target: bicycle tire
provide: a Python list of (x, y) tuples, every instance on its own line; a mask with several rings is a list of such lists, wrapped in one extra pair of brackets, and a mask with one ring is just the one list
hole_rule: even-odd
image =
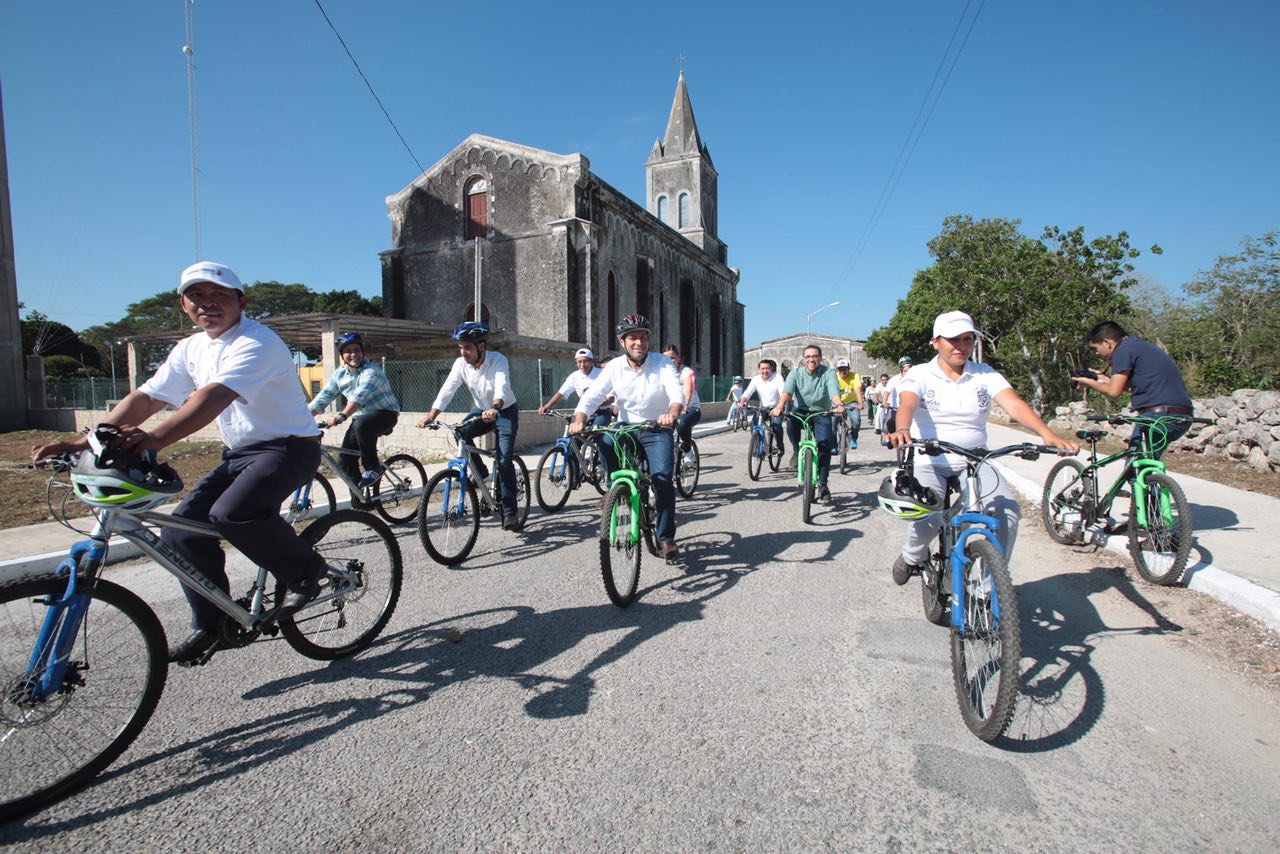
[(573, 477), (572, 466), (577, 465), (563, 447), (556, 445), (547, 450), (540, 458), (535, 470), (534, 493), (539, 506), (547, 513), (557, 512), (564, 507), (573, 488), (572, 481)]
[[(1051, 468), (1044, 485), (1041, 504), (1042, 518), (1046, 531), (1055, 542), (1066, 545), (1078, 544), (1083, 541), (1084, 527), (1092, 521), (1084, 516), (1081, 509), (1083, 501), (1090, 496), (1091, 488), (1088, 480), (1080, 476), (1085, 467), (1078, 460), (1062, 459)], [(1073, 523), (1069, 517), (1072, 513), (1079, 514), (1079, 523)]]
[[(299, 535), (329, 564), (354, 576), (354, 588), (341, 596), (306, 608), (281, 618), (278, 623), (283, 637), (300, 654), (316, 660), (331, 660), (349, 656), (369, 646), (381, 632), (393, 614), (401, 591), (403, 566), (399, 545), (390, 527), (370, 514), (361, 511), (343, 510), (318, 519)], [(324, 596), (338, 580), (331, 572), (322, 585), (320, 596)], [(285, 595), (285, 583), (277, 580), (276, 602)]]
[[(1020, 631), (1016, 596), (1006, 561), (993, 544), (984, 538), (972, 537), (964, 547), (969, 561), (965, 569), (963, 600), (951, 606), (964, 608), (966, 631), (964, 637), (953, 628), (951, 634), (951, 655), (954, 686), (962, 718), (971, 732), (984, 742), (991, 742), (1003, 734), (1012, 720), (1020, 673)], [(993, 588), (1000, 618), (994, 615), (989, 591)]]
[(582, 465), (581, 477), (583, 481), (589, 483), (594, 487), (598, 494), (603, 496), (607, 490), (608, 479), (603, 470), (599, 446), (596, 441), (589, 440), (583, 443), (579, 452)]
[(845, 474), (847, 470), (847, 460), (849, 448), (849, 428), (844, 416), (840, 416), (836, 434), (836, 440), (838, 444), (839, 452), (840, 474)]
[[(476, 541), (480, 524), (479, 505), (475, 487), (469, 482), (464, 483), (457, 469), (444, 469), (432, 477), (418, 511), (418, 533), (425, 550), (437, 562), (446, 566), (457, 565), (467, 558)], [(459, 489), (463, 495), (459, 508)]]
[(767, 453), (769, 465), (772, 472), (776, 472), (780, 469), (784, 452), (782, 445), (777, 442), (773, 434), (772, 429), (768, 430), (768, 442)]
[(750, 480), (758, 482), (765, 455), (762, 436), (758, 433), (751, 431), (748, 445), (747, 470)]
[(302, 495), (302, 487), (290, 494), (282, 508), (282, 515), (288, 523), (298, 529), (310, 523), (312, 519), (333, 513), (336, 507), (335, 492), (324, 475), (318, 472), (313, 477), (305, 498)]
[[(1139, 527), (1137, 510), (1138, 490), (1133, 485), (1129, 521), (1129, 550), (1137, 570), (1143, 579), (1153, 584), (1171, 586), (1179, 583), (1185, 571), (1194, 539), (1192, 514), (1190, 506), (1180, 485), (1168, 475), (1151, 473), (1146, 478), (1146, 528)], [(1168, 496), (1170, 507), (1167, 518), (1161, 508), (1161, 496)]]
[(641, 557), (641, 537), (632, 538), (632, 487), (624, 481), (613, 485), (605, 497), (599, 532), (599, 544), (602, 578), (607, 596), (616, 607), (627, 607), (633, 600), (637, 589)]
[(515, 468), (516, 482), (516, 515), (520, 527), (524, 525), (530, 511), (531, 490), (528, 469), (522, 458), (518, 456), (513, 456), (512, 461)]
[(806, 447), (801, 450), (798, 462), (800, 471), (803, 479), (801, 487), (802, 499), (802, 523), (809, 524), (811, 520), (811, 507), (814, 495), (814, 480), (810, 472), (810, 465), (817, 465), (813, 458), (813, 453), (811, 449)]
[(400, 524), (411, 521), (416, 517), (418, 507), (424, 494), (427, 478), (425, 469), (419, 459), (407, 454), (399, 454), (390, 457), (383, 462), (385, 472), (372, 488), (374, 509), (388, 524)]
[(686, 463), (682, 461), (676, 466), (676, 486), (681, 496), (687, 499), (692, 498), (696, 490), (700, 475), (700, 453), (696, 441), (689, 439), (689, 452), (693, 458), (693, 463)]
[(167, 678), (168, 659), (164, 629), (150, 608), (136, 595), (111, 581), (96, 580), (84, 619), (69, 657), (79, 667), (69, 667), (62, 691), (39, 703), (19, 702), (21, 685), (47, 606), (38, 600), (50, 596), (60, 599), (68, 586), (65, 578), (41, 578), (9, 585), (0, 590), (0, 665), (5, 694), (0, 699), (0, 754), (7, 772), (0, 776), (0, 821), (6, 821), (31, 812), (74, 793), (118, 758), (139, 735), (156, 708)]
[(947, 590), (941, 589), (944, 576), (941, 567), (937, 567), (934, 572), (935, 580), (932, 586), (922, 577), (921, 584), (922, 606), (926, 620), (935, 625), (946, 626), (950, 624), (949, 597)]

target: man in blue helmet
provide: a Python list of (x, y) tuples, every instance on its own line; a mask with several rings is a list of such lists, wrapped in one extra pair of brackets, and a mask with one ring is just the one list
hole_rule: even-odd
[(449, 405), (456, 391), (465, 383), (472, 396), (474, 405), (467, 418), (477, 417), (460, 433), (467, 441), (496, 430), (497, 436), (495, 459), (500, 487), (504, 530), (517, 531), (520, 526), (517, 510), (517, 484), (513, 458), (518, 428), (518, 411), (508, 361), (501, 353), (488, 351), (487, 340), (490, 330), (486, 323), (468, 321), (459, 325), (452, 335), (460, 353), (429, 411), (416, 425), (421, 428), (433, 423), (443, 408)]
[[(391, 432), (398, 420), (400, 407), (382, 367), (366, 359), (362, 337), (358, 332), (349, 332), (338, 336), (335, 342), (343, 366), (335, 371), (324, 388), (311, 401), (308, 408), (313, 414), (321, 412), (339, 393), (345, 400), (345, 405), (339, 412), (322, 421), (329, 429), (350, 420), (350, 425), (343, 439), (342, 448), (359, 452), (359, 463), (354, 455), (343, 455), (340, 463), (348, 477), (363, 490), (373, 486), (383, 474), (377, 453), (378, 438)], [(359, 474), (363, 465), (364, 475)]]

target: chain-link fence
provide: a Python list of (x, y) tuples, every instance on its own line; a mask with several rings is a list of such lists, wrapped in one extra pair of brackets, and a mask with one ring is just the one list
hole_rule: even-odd
[(45, 386), (46, 405), (51, 408), (99, 409), (108, 409), (130, 392), (128, 378), (90, 378), (56, 382), (46, 381)]

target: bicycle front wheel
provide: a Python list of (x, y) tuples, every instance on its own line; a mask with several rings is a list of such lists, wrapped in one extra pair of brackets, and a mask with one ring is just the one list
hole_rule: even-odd
[(111, 581), (97, 580), (81, 624), (64, 659), (67, 667), (61, 682), (38, 699), (32, 696), (51, 662), (46, 657), (43, 668), (27, 672), (41, 624), (66, 593), (67, 580), (41, 579), (22, 582), (0, 589), (0, 678), (4, 683), (0, 701), (0, 754), (5, 771), (0, 777), (0, 821), (6, 821), (55, 802), (81, 788), (114, 761), (134, 741), (154, 711), (166, 681), (168, 661), (164, 631), (150, 608), (136, 595)]
[(289, 496), (282, 508), (282, 515), (288, 523), (298, 529), (308, 524), (311, 520), (334, 512), (336, 505), (335, 492), (323, 474), (317, 473), (309, 484), (305, 484)]
[(423, 496), (427, 479), (425, 469), (418, 459), (408, 454), (400, 454), (388, 458), (384, 463), (384, 474), (373, 486), (373, 506), (381, 517), (391, 524), (404, 523), (414, 519)]
[(687, 499), (692, 497), (696, 489), (700, 474), (700, 454), (696, 442), (690, 438), (688, 453), (689, 458), (682, 461), (677, 468), (676, 486), (681, 496)]
[(836, 433), (836, 439), (839, 451), (840, 474), (845, 474), (847, 469), (847, 460), (849, 448), (849, 428), (847, 422), (842, 415), (839, 420), (839, 424)]
[(814, 482), (814, 475), (811, 467), (816, 465), (811, 448), (805, 448), (800, 451), (799, 462), (799, 471), (802, 478), (802, 522), (808, 524), (811, 519), (811, 507), (815, 489)]
[(545, 512), (552, 513), (563, 508), (573, 487), (573, 474), (572, 467), (575, 463), (562, 445), (556, 445), (547, 450), (540, 459), (535, 470), (534, 491), (538, 504)]
[(1005, 559), (988, 540), (972, 537), (964, 548), (970, 564), (965, 569), (961, 601), (951, 606), (961, 608), (964, 616), (964, 631), (952, 628), (951, 655), (955, 691), (964, 723), (980, 739), (989, 743), (1003, 734), (1012, 718), (1018, 685), (1020, 656), (1020, 632), (1016, 596)]
[(1194, 539), (1191, 509), (1182, 489), (1176, 481), (1164, 474), (1151, 474), (1146, 477), (1146, 487), (1144, 501), (1146, 520), (1145, 528), (1138, 524), (1138, 489), (1134, 483), (1129, 520), (1129, 550), (1139, 574), (1148, 582), (1160, 585), (1174, 585), (1179, 582), (1186, 568)]
[(632, 502), (632, 487), (624, 481), (614, 485), (605, 496), (599, 534), (600, 557), (603, 582), (609, 599), (618, 607), (627, 607), (634, 598), (638, 582), (642, 550), (639, 532), (643, 520), (635, 517)]
[[(280, 619), (279, 626), (286, 641), (302, 655), (319, 660), (331, 660), (351, 655), (369, 646), (391, 618), (400, 594), (403, 570), (401, 553), (393, 532), (387, 525), (365, 512), (344, 510), (319, 519), (302, 532), (301, 537), (312, 546), (330, 568), (330, 572), (322, 582), (319, 597), (324, 600)], [(276, 598), (278, 603), (285, 593), (285, 582), (277, 582)], [(336, 592), (335, 598), (324, 598)]]
[(765, 454), (762, 436), (752, 430), (748, 445), (747, 470), (749, 477), (752, 481), (757, 481), (759, 478)]
[(783, 445), (775, 439), (773, 432), (769, 428), (768, 433), (767, 453), (770, 470), (774, 472), (779, 471), (784, 453)]
[(444, 469), (432, 477), (418, 511), (418, 530), (421, 541), (428, 554), (440, 564), (451, 566), (463, 562), (476, 542), (480, 521), (476, 491), (472, 484), (464, 481), (456, 469)]
[(1042, 518), (1047, 532), (1054, 541), (1069, 545), (1081, 542), (1083, 538), (1084, 528), (1089, 522), (1083, 514), (1085, 502), (1092, 500), (1090, 482), (1080, 476), (1084, 466), (1078, 460), (1064, 459), (1054, 465), (1046, 478), (1041, 501)]

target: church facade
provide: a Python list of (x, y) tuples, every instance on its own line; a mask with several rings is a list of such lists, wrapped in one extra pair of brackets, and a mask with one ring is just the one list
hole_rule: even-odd
[(581, 154), (560, 155), (481, 135), (470, 136), (406, 188), (386, 200), (392, 228), (392, 248), (382, 253), (384, 312), (391, 317), (453, 324), (477, 316), (512, 334), (565, 342), (567, 352), (588, 345), (599, 355), (618, 351), (614, 327), (627, 313), (645, 314), (654, 325), (653, 346), (676, 343), (689, 363), (706, 375), (741, 373), (744, 307), (737, 299), (738, 271), (727, 266), (728, 251), (718, 234), (717, 173), (699, 134), (682, 72), (664, 137), (656, 141), (646, 165), (646, 206), (638, 205), (590, 171), (589, 161)]

